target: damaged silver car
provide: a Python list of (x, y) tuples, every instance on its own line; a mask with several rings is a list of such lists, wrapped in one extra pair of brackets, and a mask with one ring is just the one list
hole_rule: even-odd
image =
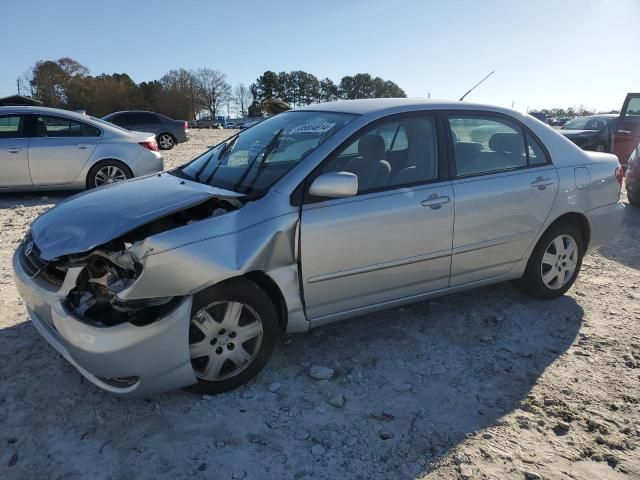
[(524, 291), (538, 298), (554, 298), (565, 293), (576, 279), (584, 253), (610, 239), (622, 221), (620, 197), (621, 170), (615, 155), (583, 151), (534, 118), (506, 109), (481, 105), (400, 99), (329, 102), (279, 114), (235, 135), (175, 170), (93, 190), (60, 203), (36, 220), (13, 257), (16, 283), (32, 320), (43, 337), (95, 385), (121, 396), (143, 395), (183, 387), (201, 393), (221, 393), (247, 382), (265, 366), (282, 332), (303, 332), (318, 325), (478, 286), (515, 279)]

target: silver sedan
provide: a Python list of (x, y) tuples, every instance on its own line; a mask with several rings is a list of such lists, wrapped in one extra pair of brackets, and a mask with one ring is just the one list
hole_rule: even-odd
[(328, 102), (282, 113), (234, 136), (173, 171), (96, 190), (60, 204), (36, 219), (13, 259), (17, 286), (34, 324), (45, 339), (95, 385), (121, 396), (141, 395), (184, 387), (196, 392), (216, 393), (230, 390), (252, 379), (265, 365), (282, 333), (302, 332), (327, 323), (488, 284), (512, 280), (527, 294), (544, 300), (562, 296), (576, 280), (584, 254), (610, 240), (623, 222), (623, 205), (620, 201), (622, 171), (615, 155), (582, 151), (554, 130), (530, 116), (493, 106), (401, 99)]
[(153, 134), (138, 132), (131, 132), (89, 116), (63, 110), (40, 107), (0, 107), (0, 191), (26, 191), (34, 189), (59, 190), (75, 190), (96, 187), (156, 172), (163, 170), (163, 158), (158, 152), (158, 146)]

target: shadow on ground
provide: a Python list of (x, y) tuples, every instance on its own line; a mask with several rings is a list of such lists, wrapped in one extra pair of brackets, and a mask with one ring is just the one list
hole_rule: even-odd
[(604, 257), (640, 271), (640, 249), (637, 248), (640, 243), (640, 208), (638, 208), (626, 203), (625, 213), (625, 217), (622, 229), (616, 236), (615, 241), (611, 245), (603, 246), (599, 251)]
[[(568, 296), (549, 302), (532, 301), (516, 292), (508, 285), (498, 285), (334, 324), (306, 335), (292, 336), (280, 344), (265, 371), (245, 388), (215, 397), (193, 396), (179, 391), (139, 400), (119, 400), (90, 385), (43, 341), (27, 321), (0, 331), (0, 349), (4, 361), (0, 363), (0, 478), (233, 478), (412, 478), (431, 469), (435, 461), (471, 433), (500, 422), (501, 416), (518, 408), (543, 371), (571, 345), (580, 327), (584, 311)], [(309, 365), (324, 365), (335, 369), (334, 379), (319, 382), (306, 375)], [(343, 395), (347, 402), (339, 409), (327, 401), (336, 395)]]

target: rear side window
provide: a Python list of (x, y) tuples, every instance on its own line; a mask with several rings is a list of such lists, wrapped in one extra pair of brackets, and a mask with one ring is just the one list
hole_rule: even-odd
[(85, 123), (62, 117), (48, 116), (39, 116), (36, 118), (35, 131), (35, 136), (40, 137), (58, 138), (77, 137), (98, 137), (102, 134), (99, 129), (91, 125)]
[(0, 139), (9, 138), (20, 138), (22, 135), (22, 130), (21, 125), (22, 121), (22, 117), (18, 115), (12, 116), (4, 116), (0, 117)]
[(161, 123), (159, 118), (157, 116), (150, 113), (146, 113), (139, 112), (135, 113), (128, 114), (132, 117), (129, 123), (136, 124), (156, 124)]
[(526, 135), (527, 147), (527, 153), (529, 165), (540, 165), (548, 163), (548, 159), (543, 148), (541, 146), (531, 135), (527, 133)]
[(522, 128), (514, 122), (496, 116), (470, 115), (457, 115), (453, 114), (448, 117), (454, 143), (456, 170), (458, 176), (464, 176), (503, 171), (527, 166), (527, 159), (529, 155), (540, 163), (546, 163), (544, 152), (538, 144), (532, 140), (531, 146), (528, 153)]

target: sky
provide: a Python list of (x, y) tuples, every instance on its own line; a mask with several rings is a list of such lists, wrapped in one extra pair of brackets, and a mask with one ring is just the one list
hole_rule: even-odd
[(158, 79), (170, 69), (207, 67), (222, 71), (232, 85), (242, 82), (248, 85), (266, 70), (280, 71), (301, 70), (338, 81), (344, 76), (366, 72), (395, 82), (411, 97), (457, 99), (492, 69), (496, 73), (467, 97), (468, 101), (500, 105), (521, 110), (573, 106), (603, 111), (620, 108), (627, 92), (640, 91), (640, 0), (443, 0), (439, 1), (421, 0), (231, 0), (227, 1), (165, 0), (57, 0), (1, 0), (0, 5), (3, 45), (0, 51), (0, 97), (16, 93), (16, 79), (38, 60), (71, 57), (88, 67), (92, 75), (127, 72), (136, 82)]

